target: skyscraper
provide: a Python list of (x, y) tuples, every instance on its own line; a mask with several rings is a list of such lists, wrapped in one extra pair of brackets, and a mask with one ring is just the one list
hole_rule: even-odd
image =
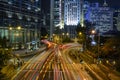
[(64, 29), (64, 32), (69, 34), (71, 38), (72, 37), (75, 37), (75, 31), (76, 27), (80, 22), (81, 24), (81, 20), (83, 19), (81, 15), (82, 13), (82, 0), (51, 0), (51, 29), (50, 27), (51, 34), (54, 33), (55, 33), (55, 28), (56, 30), (59, 29)]
[(63, 14), (64, 16), (64, 0), (51, 0), (50, 4), (51, 2), (51, 6), (50, 9), (51, 7), (50, 12), (50, 38), (52, 38), (53, 34), (59, 34), (60, 33), (60, 29), (62, 29), (64, 25), (64, 19), (63, 21), (64, 17)]
[(96, 30), (98, 30), (101, 35), (105, 35), (103, 34), (109, 31), (113, 30), (113, 9), (108, 6), (106, 2), (104, 2), (104, 4), (102, 6), (98, 3), (91, 3), (89, 6), (91, 7), (88, 7), (85, 19), (86, 19), (95, 24), (94, 26)]
[(120, 32), (120, 9), (118, 8), (114, 10), (114, 25), (118, 32), (119, 30)]
[(64, 3), (64, 14), (65, 12), (64, 17), (64, 21), (65, 25), (75, 25), (76, 26), (80, 21), (81, 15), (80, 17), (81, 11), (80, 0), (65, 0)]
[(0, 0), (0, 35), (1, 37), (5, 37), (10, 41), (11, 45), (12, 45), (16, 44), (15, 45), (19, 43), (22, 45), (26, 44), (26, 43), (30, 45), (33, 42), (31, 41), (36, 41), (38, 40), (39, 42), (40, 32), (40, 17), (41, 1), (39, 0)]
[(65, 28), (65, 32), (69, 33), (69, 35), (71, 38), (75, 38), (76, 36), (76, 28), (78, 24), (82, 24), (80, 25), (83, 26), (83, 0), (65, 0), (64, 3), (64, 20)]

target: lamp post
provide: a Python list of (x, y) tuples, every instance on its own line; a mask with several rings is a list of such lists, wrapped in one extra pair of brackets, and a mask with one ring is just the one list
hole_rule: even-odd
[(92, 30), (92, 34), (95, 34), (95, 30)]
[(100, 32), (98, 30), (98, 57), (99, 59), (100, 49)]
[[(82, 32), (79, 32), (78, 37), (81, 44), (82, 41)], [(83, 45), (83, 44), (82, 43), (82, 45)]]
[(62, 33), (62, 41), (64, 38), (65, 33)]
[(96, 42), (94, 40), (94, 35), (97, 33), (95, 32), (97, 31), (93, 30), (91, 31), (92, 35), (91, 38), (92, 36), (92, 45), (96, 45)]
[(67, 36), (69, 36), (69, 33), (66, 33)]
[[(99, 45), (97, 45), (98, 57), (99, 59), (99, 53), (100, 55), (99, 51), (100, 53), (100, 34), (98, 30), (98, 35), (97, 44)], [(94, 30), (91, 31), (93, 35), (94, 34), (97, 32)]]

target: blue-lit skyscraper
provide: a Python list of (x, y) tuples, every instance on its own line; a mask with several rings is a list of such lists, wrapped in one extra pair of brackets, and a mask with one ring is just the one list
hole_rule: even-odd
[(110, 8), (106, 2), (105, 1), (103, 5), (101, 5), (98, 3), (90, 3), (84, 4), (87, 6), (83, 8), (87, 8), (85, 12), (85, 20), (87, 20), (94, 24), (95, 29), (98, 30), (101, 35), (102, 35), (107, 32), (113, 30), (113, 9)]
[(120, 9), (118, 8), (114, 10), (114, 16), (113, 20), (114, 18), (114, 24), (113, 22), (115, 29), (116, 27), (117, 31), (120, 31)]

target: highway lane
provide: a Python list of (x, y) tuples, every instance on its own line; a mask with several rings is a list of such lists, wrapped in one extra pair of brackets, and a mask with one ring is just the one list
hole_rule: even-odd
[[(66, 67), (67, 65), (69, 72), (70, 70), (72, 75), (74, 79), (75, 80), (91, 80), (93, 79), (89, 76), (90, 75), (85, 72), (87, 71), (82, 71), (81, 68), (82, 67), (84, 66), (78, 64), (81, 64), (79, 63), (77, 64), (73, 62), (70, 58), (68, 54), (69, 50), (71, 50), (71, 48), (76, 48), (78, 45), (76, 47), (76, 44), (73, 45), (75, 46), (71, 45), (68, 47), (67, 47), (65, 51), (63, 51), (62, 55), (65, 62), (66, 60)], [(79, 46), (80, 46), (81, 45), (79, 45)]]
[[(83, 75), (82, 71), (79, 70), (79, 69), (81, 65), (78, 66), (77, 64), (72, 64), (75, 62), (71, 61), (71, 59), (67, 56), (69, 55), (65, 55), (66, 51), (62, 51), (58, 45), (54, 50), (54, 58), (53, 56), (54, 60), (52, 66), (53, 64), (53, 70), (51, 71), (54, 77), (53, 76), (53, 80), (92, 80), (90, 76), (88, 76), (87, 73), (84, 75)], [(71, 45), (67, 45), (67, 49), (69, 47), (74, 47), (72, 46), (78, 47), (78, 43), (77, 45), (75, 44), (73, 45), (72, 43)], [(48, 80), (47, 76), (46, 75), (47, 75), (49, 71), (46, 71), (46, 73), (44, 79), (42, 80)], [(87, 77), (86, 79), (86, 74), (87, 76)]]
[[(91, 74), (95, 76), (95, 78), (103, 80), (111, 80), (109, 79), (118, 80), (120, 79), (120, 76), (115, 73), (118, 73), (114, 70), (113, 70), (108, 66), (106, 66), (104, 65), (102, 60), (98, 62), (100, 63), (98, 65), (97, 61), (99, 60), (93, 58), (92, 56), (86, 53), (82, 54), (84, 53), (80, 53), (80, 57), (83, 61), (84, 60), (85, 63), (84, 64), (86, 68), (91, 72), (89, 73), (93, 73)], [(111, 76), (108, 75), (111, 74)]]
[[(85, 59), (84, 63), (79, 63), (81, 62), (76, 63), (75, 61), (71, 59), (70, 55), (68, 54), (71, 50), (76, 54), (77, 51), (73, 51), (74, 49), (77, 50), (76, 48), (78, 48), (78, 49), (82, 47), (80, 44), (72, 43), (68, 44), (66, 44), (61, 46), (59, 45), (53, 45), (47, 49), (47, 50), (41, 53), (36, 55), (27, 62), (23, 67), (13, 78), (13, 80), (93, 80), (94, 76), (93, 78), (87, 71), (86, 68), (91, 72), (92, 72), (93, 75), (97, 77), (97, 79), (101, 80), (105, 80), (100, 76), (102, 75), (98, 73), (97, 74), (98, 70), (101, 74), (102, 73), (103, 69), (101, 72), (100, 71), (101, 68), (98, 68), (98, 66), (92, 65), (88, 62), (91, 62), (91, 60), (87, 62), (87, 60), (92, 59), (87, 56), (84, 56), (86, 55), (81, 56), (83, 60)], [(106, 74), (102, 74), (103, 77)], [(87, 59), (88, 58), (90, 59)], [(104, 70), (105, 72), (105, 69)]]
[(61, 80), (63, 79), (63, 75), (61, 70), (63, 69), (60, 69), (61, 67), (60, 63), (58, 59), (57, 52), (58, 54), (57, 49), (56, 47), (51, 47), (51, 48), (46, 51), (45, 51), (42, 53), (38, 55), (36, 55), (26, 63), (26, 65), (14, 76), (13, 76), (12, 80), (46, 80), (50, 79), (48, 80), (54, 80), (52, 79), (57, 80)]
[[(58, 53), (59, 53), (58, 50), (58, 46), (56, 46), (55, 48), (54, 46), (54, 51), (50, 54), (52, 54), (51, 57), (51, 59), (50, 57), (48, 63), (45, 67), (44, 70), (46, 70), (45, 73), (42, 73), (41, 76), (43, 76), (42, 80), (64, 80), (62, 66), (61, 68), (61, 63)], [(43, 70), (43, 69), (42, 68), (42, 70)]]
[[(94, 75), (96, 77), (96, 79), (98, 79), (98, 80), (104, 80), (105, 79), (105, 77), (101, 77), (106, 75), (103, 75), (101, 76), (100, 72), (101, 73), (101, 71), (99, 70), (100, 73), (97, 73), (98, 72), (98, 70), (95, 71), (94, 68), (91, 66), (91, 62), (93, 62), (93, 60), (91, 59), (91, 57), (89, 58), (88, 57), (85, 57), (85, 55), (84, 54), (82, 54), (83, 56), (81, 56), (82, 58), (81, 58), (84, 61), (84, 63), (82, 63), (82, 65), (80, 64), (80, 59), (78, 59), (79, 61), (73, 64), (74, 65), (74, 67), (77, 67), (75, 69), (79, 69), (78, 72), (80, 71), (80, 73), (79, 73), (83, 77), (83, 79), (85, 79), (85, 80), (93, 80), (94, 79), (94, 77), (92, 77), (87, 71), (86, 68), (92, 73), (92, 75)], [(78, 54), (77, 51), (73, 51), (75, 55)], [(78, 68), (81, 68), (81, 67), (84, 68), (82, 70)], [(76, 60), (77, 60), (77, 57)], [(84, 56), (84, 58), (83, 57)], [(69, 59), (69, 60), (71, 60)], [(77, 64), (79, 64), (77, 65)], [(71, 47), (70, 47), (71, 48)], [(73, 48), (73, 47), (72, 48)], [(67, 49), (68, 50), (68, 49)], [(71, 49), (70, 50), (71, 50)], [(71, 61), (70, 61), (71, 62)], [(77, 70), (76, 70), (77, 71)], [(84, 70), (84, 71), (83, 71)], [(102, 73), (103, 74), (103, 73)]]
[(36, 55), (28, 61), (24, 67), (13, 77), (13, 80), (23, 80), (25, 79), (30, 80), (34, 80), (32, 78), (38, 77), (37, 76), (40, 72), (42, 67), (44, 67), (44, 65), (51, 52), (54, 50), (50, 49), (49, 50), (38, 55)]
[[(86, 79), (86, 75), (83, 75), (82, 71), (79, 70), (80, 67), (76, 64), (72, 64), (74, 63), (69, 57), (69, 55), (66, 55), (66, 54), (68, 50), (69, 47), (70, 48), (78, 47), (81, 45), (77, 44), (69, 43), (71, 44), (65, 44), (63, 50), (60, 49), (62, 48), (58, 45), (57, 47), (56, 45), (50, 48), (46, 51), (40, 54), (35, 56), (30, 60), (27, 62), (25, 66), (21, 69), (19, 73), (15, 75), (14, 80), (52, 80), (50, 79), (55, 80), (82, 80)], [(67, 48), (67, 51), (64, 51), (66, 50)], [(89, 77), (88, 74), (87, 76)], [(88, 79), (90, 80), (90, 78)]]

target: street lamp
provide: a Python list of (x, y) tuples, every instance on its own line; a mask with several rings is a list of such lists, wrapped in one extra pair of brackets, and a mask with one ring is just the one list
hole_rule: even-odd
[(79, 32), (79, 35), (82, 35), (82, 32)]
[(94, 34), (95, 36), (96, 32), (95, 30), (92, 30), (91, 33), (92, 34), (91, 37), (92, 38), (91, 45), (94, 45), (92, 46), (96, 45), (96, 43), (94, 39)]
[(12, 30), (12, 27), (10, 27), (9, 30)]
[(100, 53), (99, 49), (100, 51), (100, 43), (101, 45), (100, 40), (100, 32), (98, 32), (98, 59), (99, 57), (99, 51)]
[(69, 36), (69, 33), (66, 33), (67, 36)]
[[(99, 54), (100, 50), (99, 52), (100, 46), (100, 34), (98, 30), (98, 37), (97, 41), (98, 47), (97, 46), (98, 50), (98, 57), (99, 59)], [(91, 33), (94, 34), (97, 32), (94, 30), (92, 30)], [(94, 41), (94, 40), (93, 39), (93, 41)]]
[(65, 33), (62, 33), (62, 39), (64, 39), (64, 37)]
[(64, 36), (64, 33), (61, 34)]
[(92, 30), (92, 34), (95, 34), (96, 31), (94, 30)]
[(20, 30), (21, 30), (21, 26), (18, 26), (17, 29)]
[(82, 47), (81, 50), (84, 50), (86, 46), (85, 38), (85, 34), (84, 36), (83, 32), (79, 32), (78, 34), (78, 38), (81, 45), (82, 43)]

